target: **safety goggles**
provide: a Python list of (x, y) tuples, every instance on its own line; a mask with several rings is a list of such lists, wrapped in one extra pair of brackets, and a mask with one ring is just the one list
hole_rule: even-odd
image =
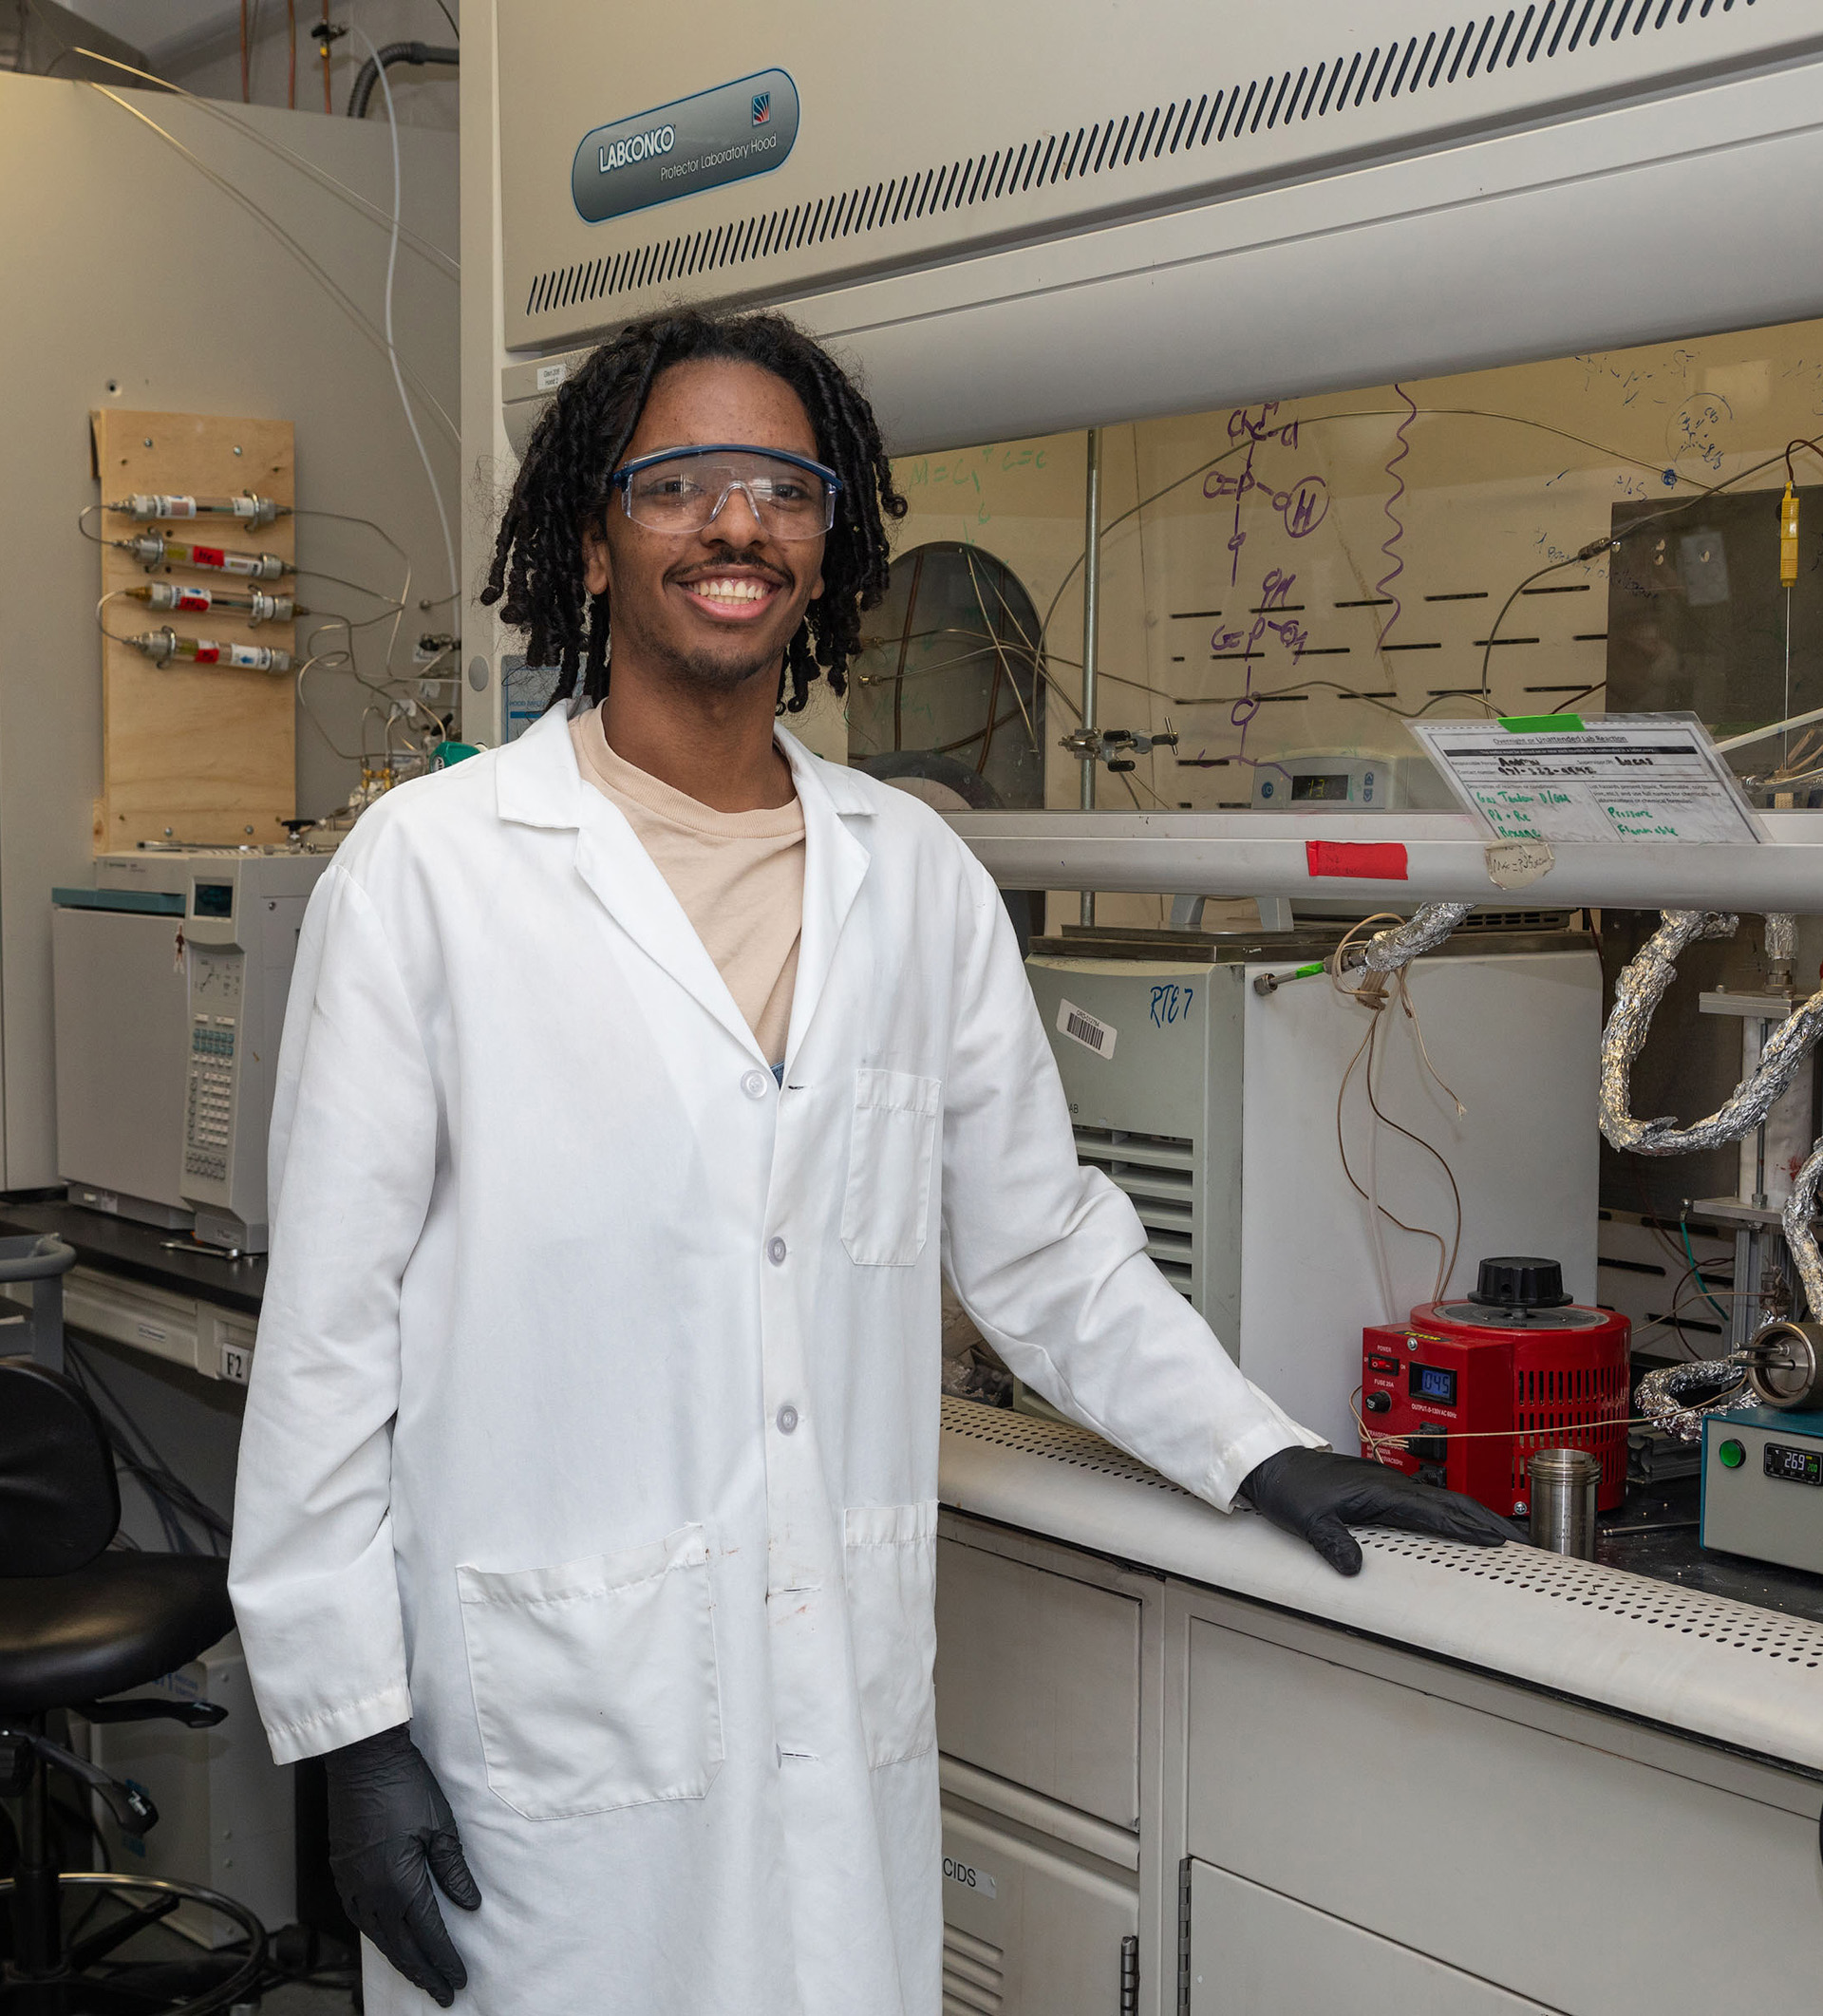
[(611, 474), (609, 485), (620, 492), (627, 517), (642, 526), (667, 535), (698, 533), (713, 522), (737, 488), (742, 493), (756, 519), (770, 537), (786, 541), (818, 537), (832, 529), (841, 480), (832, 470), (813, 461), (785, 452), (723, 443), (667, 450), (628, 462)]

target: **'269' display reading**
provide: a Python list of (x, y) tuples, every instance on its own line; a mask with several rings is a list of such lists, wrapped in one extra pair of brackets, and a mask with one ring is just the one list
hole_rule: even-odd
[(1823, 1486), (1823, 1450), (1768, 1442), (1763, 1447), (1763, 1473), (1769, 1478), (1814, 1485)]

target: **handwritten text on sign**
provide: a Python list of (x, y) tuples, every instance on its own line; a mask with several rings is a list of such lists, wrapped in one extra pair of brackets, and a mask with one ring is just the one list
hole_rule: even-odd
[(1514, 723), (1413, 723), (1412, 728), (1461, 800), (1483, 818), (1497, 839), (1588, 842), (1755, 844), (1762, 836), (1733, 775), (1694, 716), (1680, 713), (1599, 716), (1549, 731)]

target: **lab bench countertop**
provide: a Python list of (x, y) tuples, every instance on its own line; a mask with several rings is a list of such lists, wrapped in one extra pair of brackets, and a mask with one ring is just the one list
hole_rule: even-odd
[(231, 1259), (185, 1235), (64, 1201), (0, 1201), (0, 1234), (56, 1234), (76, 1250), (79, 1265), (257, 1318), (267, 1267), (263, 1254)]
[(1306, 1546), (1245, 1508), (1225, 1516), (1085, 1430), (946, 1396), (942, 1404), (939, 1498), (954, 1510), (1252, 1601), (1823, 1778), (1823, 1579), (1704, 1553), (1696, 1546), (1694, 1479), (1609, 1520), (1596, 1562), (1579, 1561), (1514, 1543), (1494, 1550), (1375, 1529), (1359, 1531), (1365, 1565), (1358, 1577), (1341, 1577)]
[(1694, 1476), (1653, 1487), (1628, 1486), (1625, 1507), (1598, 1519), (1596, 1561), (1647, 1577), (1823, 1624), (1823, 1576), (1705, 1549), (1699, 1544), (1701, 1479)]

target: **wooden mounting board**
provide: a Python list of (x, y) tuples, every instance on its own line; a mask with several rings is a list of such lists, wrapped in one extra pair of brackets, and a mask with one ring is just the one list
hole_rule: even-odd
[[(118, 638), (169, 626), (180, 637), (251, 643), (285, 650), (296, 661), (295, 625), (268, 622), (251, 629), (242, 614), (216, 610), (199, 616), (157, 611), (116, 593), (160, 578), (234, 593), (295, 592), (294, 577), (261, 582), (167, 563), (150, 575), (132, 554), (103, 544), (103, 783), (95, 834), (98, 852), (156, 840), (235, 845), (282, 842), (295, 807), (294, 676), (173, 662), (161, 667)], [(92, 415), (96, 469), (103, 506), (135, 493), (227, 497), (250, 490), (288, 506), (294, 502), (294, 431), (290, 422), (105, 409)], [(257, 529), (225, 516), (147, 525), (105, 508), (97, 516), (103, 541), (157, 530), (177, 540), (294, 557), (294, 519), (287, 516)]]

